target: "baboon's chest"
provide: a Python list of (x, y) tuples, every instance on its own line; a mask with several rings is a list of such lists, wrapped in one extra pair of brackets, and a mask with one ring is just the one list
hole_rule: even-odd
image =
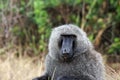
[[(78, 76), (82, 75), (83, 71), (84, 69), (85, 71), (84, 67), (83, 67), (78, 64), (73, 64), (75, 65), (71, 64), (54, 64), (54, 67), (49, 67), (49, 71), (48, 71), (51, 76), (55, 78), (53, 79), (56, 80), (57, 77), (62, 76)], [(82, 64), (81, 63), (81, 65), (82, 65)], [(85, 66), (85, 65), (84, 64), (84, 66)], [(51, 69), (50, 70), (50, 68), (51, 68)]]

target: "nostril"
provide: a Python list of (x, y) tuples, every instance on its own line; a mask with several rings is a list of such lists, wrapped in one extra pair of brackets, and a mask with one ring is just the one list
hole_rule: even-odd
[(63, 53), (70, 53), (70, 49), (66, 48), (64, 50), (63, 48)]
[(67, 53), (67, 49), (65, 49), (64, 48), (63, 53)]
[(64, 57), (68, 57), (69, 55), (69, 54), (66, 50), (62, 53)]
[(66, 48), (65, 47), (62, 51), (62, 56), (65, 57), (69, 57), (70, 55), (70, 50)]

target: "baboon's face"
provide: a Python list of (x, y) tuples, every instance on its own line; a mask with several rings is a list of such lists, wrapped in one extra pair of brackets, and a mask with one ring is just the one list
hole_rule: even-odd
[(67, 62), (72, 60), (78, 56), (79, 56), (83, 53), (85, 53), (88, 49), (92, 48), (92, 47), (91, 43), (87, 37), (85, 32), (78, 27), (74, 25), (64, 25), (60, 26), (54, 29), (53, 30), (50, 37), (49, 44), (49, 55), (54, 59), (60, 61), (58, 60), (66, 61), (67, 61)]
[(66, 35), (68, 34), (64, 34), (60, 35), (60, 38), (58, 44), (59, 50), (60, 48), (59, 58), (63, 60), (63, 61), (67, 61), (67, 62), (72, 60), (73, 56), (74, 56), (74, 52), (76, 44), (76, 36), (72, 34)]

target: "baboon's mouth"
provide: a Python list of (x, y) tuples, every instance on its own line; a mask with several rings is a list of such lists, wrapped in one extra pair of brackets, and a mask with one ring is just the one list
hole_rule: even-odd
[(64, 62), (71, 62), (73, 58), (73, 56), (69, 57), (63, 56), (62, 59)]

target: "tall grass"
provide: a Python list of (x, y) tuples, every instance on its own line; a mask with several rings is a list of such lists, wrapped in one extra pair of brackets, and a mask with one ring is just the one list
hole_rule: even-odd
[(106, 66), (106, 80), (120, 80), (120, 71), (116, 72), (115, 70), (108, 66)]
[(25, 57), (20, 58), (16, 58), (13, 56), (8, 56), (10, 57), (3, 59), (5, 58), (1, 59), (0, 60), (0, 80), (33, 80), (31, 79), (37, 76), (40, 76), (43, 71), (43, 62), (38, 60), (36, 59), (38, 58), (29, 58), (27, 57), (23, 58)]
[[(44, 64), (43, 59), (38, 59), (38, 57), (28, 58), (30, 57), (23, 57), (17, 58), (13, 55), (10, 55), (9, 57), (5, 55), (5, 56), (0, 57), (0, 80), (30, 80), (35, 77), (42, 75), (42, 74), (44, 70)], [(106, 76), (106, 80), (120, 80), (120, 70), (118, 74), (115, 70), (108, 66), (106, 66), (106, 70), (107, 72)]]

